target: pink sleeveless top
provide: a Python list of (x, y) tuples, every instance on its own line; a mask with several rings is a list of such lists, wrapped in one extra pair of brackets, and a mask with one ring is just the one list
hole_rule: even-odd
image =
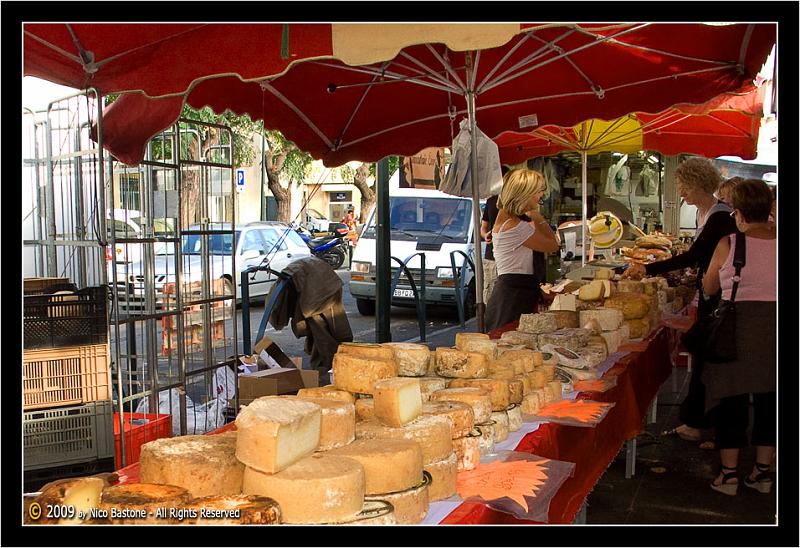
[[(777, 293), (777, 282), (776, 239), (768, 240), (750, 237), (746, 237), (746, 263), (741, 272), (741, 280), (737, 290), (736, 301), (776, 301)], [(733, 264), (735, 240), (735, 234), (729, 235), (730, 252), (726, 260), (720, 269), (720, 282), (724, 299), (730, 299), (735, 271)]]

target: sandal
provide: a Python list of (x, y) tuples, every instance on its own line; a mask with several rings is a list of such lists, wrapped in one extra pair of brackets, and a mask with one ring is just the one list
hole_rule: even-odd
[(737, 494), (738, 486), (738, 476), (737, 469), (721, 466), (721, 471), (722, 477), (720, 483), (716, 485), (717, 478), (710, 485), (711, 489), (730, 496), (734, 496)]
[(772, 487), (773, 481), (769, 473), (770, 465), (756, 462), (755, 467), (758, 472), (755, 477), (747, 476), (744, 480), (745, 485), (765, 494), (770, 493)]
[(686, 441), (697, 442), (702, 440), (702, 434), (697, 434), (693, 435), (685, 432), (685, 428), (690, 428), (685, 425), (681, 425), (672, 429), (663, 431), (662, 436), (678, 435), (682, 439)]
[(707, 440), (699, 444), (699, 448), (703, 450), (714, 450), (715, 448), (715, 442), (710, 440)]

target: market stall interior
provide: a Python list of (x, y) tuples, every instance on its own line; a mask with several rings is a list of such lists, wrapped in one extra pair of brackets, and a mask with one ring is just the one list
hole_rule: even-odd
[[(454, 347), (389, 342), (388, 283), (378, 299), (377, 343), (342, 343), (333, 357), (332, 384), (318, 388), (314, 376), (292, 367), (273, 372), (255, 361), (258, 373), (238, 377), (231, 371), (240, 363), (235, 308), (238, 296), (237, 243), (248, 227), (237, 225), (231, 128), (177, 118), (184, 104), (250, 114), (330, 166), (354, 159), (385, 162), (386, 156), (453, 144), (459, 125), (471, 134), (470, 181), (461, 191), (473, 199), (476, 288), (481, 288), (479, 206), (477, 128), (492, 138), (512, 129), (582, 124), (584, 146), (590, 117), (612, 119), (634, 111), (659, 112), (678, 103), (703, 103), (726, 92), (753, 93), (753, 81), (775, 39), (775, 25), (544, 24), (540, 25), (208, 25), (202, 32), (196, 25), (32, 25), (25, 27), (25, 73), (91, 90), (47, 109), (37, 152), (31, 197), (38, 220), (27, 243), (41, 274), (27, 285), (49, 309), (36, 311), (26, 296), (26, 330), (46, 319), (52, 335), (37, 347), (66, 355), (54, 318), (86, 319), (85, 290), (101, 287), (92, 318), (104, 324), (92, 358), (33, 357), (35, 344), (26, 344), (26, 456), (47, 454), (31, 470), (54, 464), (60, 446), (45, 448), (40, 441), (55, 431), (64, 442), (69, 422), (92, 406), (93, 431), (86, 436), (93, 457), (113, 458), (117, 473), (99, 478), (83, 468), (80, 477), (47, 483), (25, 501), (103, 510), (48, 520), (63, 523), (278, 524), (396, 524), (498, 521), (514, 523), (569, 523), (580, 519), (582, 502), (618, 449), (641, 429), (641, 420), (670, 368), (669, 329), (660, 320), (686, 313), (694, 292), (689, 278), (623, 280), (610, 268), (594, 267), (589, 280), (560, 280), (549, 287), (554, 299), (549, 311), (526, 315), (489, 335), (482, 332), (482, 291), (477, 290), (478, 332), (456, 332)], [(132, 220), (114, 193), (113, 177), (143, 185), (142, 219)], [(652, 234), (632, 239), (637, 248), (673, 252), (682, 244), (676, 234)], [(580, 209), (562, 209), (585, 225), (588, 217), (588, 147), (582, 147)], [(558, 439), (602, 440), (602, 457), (588, 463)], [(68, 138), (57, 140), (55, 117), (73, 101), (82, 113), (67, 124)], [(621, 223), (615, 204), (596, 203), (596, 220), (608, 228)], [(595, 157), (611, 183), (625, 162), (610, 152)], [(543, 172), (571, 168), (576, 153), (563, 153), (559, 160), (539, 160)], [(629, 152), (629, 169), (653, 170), (652, 154)], [(260, 57), (242, 49), (243, 33), (268, 46)], [(376, 231), (385, 251), (377, 275), (389, 279), (388, 240)], [(202, 150), (192, 135), (215, 133), (213, 146)], [(388, 202), (386, 169), (378, 169), (377, 189)], [(66, 398), (66, 384), (52, 378), (78, 380), (78, 396)], [(598, 249), (617, 244), (622, 232), (605, 241), (597, 228)], [(209, 40), (208, 32), (228, 37), (235, 26), (239, 40)], [(181, 510), (181, 518), (159, 514), (161, 506)], [(74, 149), (53, 151), (53, 144), (73, 140)], [(101, 98), (112, 93), (122, 96), (104, 109)], [(378, 198), (378, 223), (390, 213)], [(40, 364), (62, 360), (60, 373)], [(201, 63), (183, 62), (188, 48)], [(264, 225), (258, 238), (270, 240), (270, 228)], [(255, 351), (269, 350), (269, 341), (258, 341)], [(231, 399), (235, 420), (223, 412)], [(579, 382), (603, 381), (582, 391)], [(598, 71), (599, 60), (616, 70)]]

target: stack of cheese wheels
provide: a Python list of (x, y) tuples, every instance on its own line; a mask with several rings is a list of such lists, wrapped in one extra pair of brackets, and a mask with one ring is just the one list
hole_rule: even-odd
[(321, 407), (321, 418), (320, 437), (318, 451), (325, 451), (348, 444), (355, 439), (355, 425), (356, 417), (354, 404), (336, 399), (293, 396), (284, 396), (314, 403)]
[(506, 410), (492, 412), (491, 416), (491, 420), (494, 424), (493, 434), (495, 443), (501, 442), (507, 439), (509, 432), (509, 419)]
[(491, 362), (497, 358), (497, 341), (482, 338), (472, 337), (461, 340), (460, 347), (457, 343), (456, 349), (467, 352), (475, 352), (483, 354)]
[(99, 508), (108, 513), (109, 522), (113, 524), (130, 524), (143, 525), (180, 523), (179, 515), (169, 510), (181, 508), (186, 505), (192, 498), (189, 492), (184, 488), (172, 485), (141, 483), (126, 483), (105, 488), (102, 493)]
[(210, 496), (194, 499), (183, 507), (190, 515), (183, 520), (183, 524), (210, 525), (264, 525), (281, 523), (281, 513), (280, 508), (276, 501), (270, 498), (256, 495), (239, 495)]
[(555, 316), (540, 313), (534, 314), (521, 314), (519, 321), (518, 331), (526, 333), (537, 334), (549, 333), (555, 331), (557, 328)]
[(451, 424), (451, 434), (453, 442), (453, 449), (457, 457), (459, 470), (470, 470), (478, 466), (480, 454), (477, 440), (470, 437), (474, 424), (474, 413), (471, 406), (461, 402), (443, 401), (427, 402), (423, 407), (423, 413), (447, 417)]
[(456, 494), (456, 487), (458, 467), (458, 459), (456, 453), (452, 452), (446, 458), (436, 461), (424, 465), (424, 470), (431, 475), (432, 481), (428, 493), (430, 501), (439, 501), (450, 497)]
[(356, 422), (356, 439), (402, 439), (415, 441), (420, 444), (423, 455), (423, 463), (426, 464), (446, 458), (453, 450), (450, 420), (445, 417), (433, 415), (422, 415), (413, 421), (401, 427), (393, 427), (385, 425), (375, 419)]
[(529, 394), (525, 396), (521, 405), (521, 413), (524, 415), (536, 415), (540, 409), (545, 404), (540, 389), (533, 391)]
[(479, 443), (481, 455), (485, 455), (493, 452), (495, 443), (494, 438), (494, 428), (495, 424), (492, 420), (483, 424), (476, 424), (473, 432), (479, 435)]
[[(106, 483), (101, 478), (95, 477), (82, 477), (56, 480), (47, 484), (40, 489), (41, 493), (30, 502), (36, 502), (44, 509), (49, 507), (58, 506), (75, 509), (72, 516), (56, 516), (55, 513), (41, 512), (41, 516), (38, 520), (30, 522), (37, 524), (79, 524), (92, 522), (90, 514), (91, 510), (100, 507), (101, 495)], [(25, 516), (29, 518), (29, 512), (25, 511)]]
[(426, 375), (428, 370), (431, 354), (430, 350), (425, 344), (405, 343), (383, 343), (383, 346), (393, 349), (398, 363), (398, 376), (421, 377)]
[(366, 500), (382, 500), (390, 502), (394, 507), (394, 521), (401, 524), (417, 523), (423, 519), (428, 509), (428, 484), (423, 485), (423, 456), (420, 444), (412, 440), (394, 439), (360, 439), (347, 446), (336, 449), (329, 453), (357, 460), (364, 466), (366, 481)]
[(508, 419), (508, 424), (509, 432), (516, 432), (521, 428), (522, 424), (521, 402), (518, 404), (514, 404), (510, 405), (506, 412)]
[(351, 393), (337, 388), (333, 385), (327, 385), (322, 387), (303, 388), (298, 390), (297, 396), (303, 398), (324, 398), (342, 401), (354, 404), (356, 400), (355, 396)]
[(241, 493), (244, 465), (236, 458), (237, 436), (226, 436), (188, 435), (178, 437), (157, 439), (142, 445), (139, 466), (140, 482), (147, 483), (174, 485), (187, 489), (192, 497), (204, 497), (216, 495), (237, 495)]
[(385, 378), (398, 377), (399, 368), (394, 349), (391, 347), (378, 344), (354, 343), (341, 343), (333, 358), (332, 369), (334, 385), (338, 389), (357, 394), (372, 394), (374, 383)]
[(490, 419), (492, 408), (491, 396), (489, 391), (480, 387), (466, 387), (464, 388), (449, 388), (436, 391), (431, 394), (431, 401), (445, 401), (460, 402), (469, 405), (473, 411), (474, 424), (481, 424), (486, 422)]
[(319, 447), (322, 419), (322, 408), (318, 404), (298, 398), (264, 397), (256, 400), (242, 410), (236, 420), (237, 431), (236, 456), (245, 466), (242, 489), (244, 494), (270, 497), (278, 502), (284, 523), (325, 523), (351, 519), (362, 510), (365, 484), (363, 466), (356, 461), (342, 457), (329, 456), (325, 453), (312, 453)]
[(510, 404), (510, 394), (509, 381), (502, 379), (480, 378), (460, 378), (451, 380), (447, 388), (456, 388), (473, 387), (482, 388), (490, 392), (491, 403), (493, 411), (498, 411), (505, 410)]

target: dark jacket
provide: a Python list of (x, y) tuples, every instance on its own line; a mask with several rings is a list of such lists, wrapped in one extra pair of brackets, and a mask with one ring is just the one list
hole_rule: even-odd
[[(340, 342), (349, 342), (353, 340), (352, 331), (342, 303), (343, 282), (328, 263), (316, 257), (308, 257), (291, 262), (282, 272), (290, 277), (290, 282), (277, 298), (269, 317), (270, 324), (277, 330), (281, 330), (288, 324), (290, 319), (293, 332), (298, 338), (306, 337), (305, 352), (311, 356), (311, 368), (324, 373), (331, 369), (333, 356), (336, 352)], [(277, 284), (271, 289), (268, 302)]]

